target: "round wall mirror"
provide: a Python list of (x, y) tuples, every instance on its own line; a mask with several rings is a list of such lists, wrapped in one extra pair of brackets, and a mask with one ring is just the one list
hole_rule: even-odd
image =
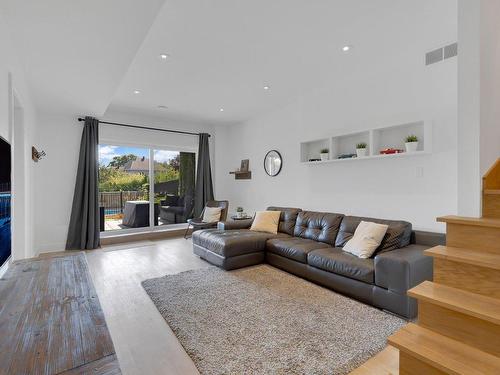
[(273, 177), (278, 175), (280, 173), (282, 166), (282, 158), (279, 152), (275, 150), (270, 150), (266, 155), (264, 159), (264, 167), (265, 171), (268, 175)]

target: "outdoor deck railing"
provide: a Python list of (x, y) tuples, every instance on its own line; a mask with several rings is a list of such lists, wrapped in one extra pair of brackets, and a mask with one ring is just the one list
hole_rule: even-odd
[(119, 213), (123, 213), (123, 209), (126, 201), (143, 200), (147, 200), (147, 193), (139, 191), (118, 191), (114, 192), (99, 192), (99, 203), (100, 207), (104, 207), (106, 214), (111, 213), (115, 214)]

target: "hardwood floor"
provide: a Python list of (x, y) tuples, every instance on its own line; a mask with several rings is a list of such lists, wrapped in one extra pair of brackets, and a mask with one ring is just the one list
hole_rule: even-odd
[(141, 286), (141, 280), (209, 266), (206, 262), (193, 255), (191, 241), (178, 238), (165, 240), (143, 241), (137, 243), (106, 246), (100, 250), (90, 251), (86, 253), (90, 270), (113, 341), (122, 372), (126, 374), (180, 374), (184, 375), (198, 374), (196, 367)]
[(0, 282), (0, 374), (76, 374), (80, 373), (107, 374), (120, 374), (120, 370), (114, 354), (113, 344), (91, 280), (84, 253), (74, 253), (63, 256), (30, 260), (13, 263)]

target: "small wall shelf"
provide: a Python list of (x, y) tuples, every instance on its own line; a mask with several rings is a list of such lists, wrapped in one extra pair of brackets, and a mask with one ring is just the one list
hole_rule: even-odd
[(229, 174), (234, 174), (236, 180), (243, 179), (251, 179), (251, 171), (244, 172), (240, 171), (231, 171), (233, 172), (229, 172)]
[[(335, 162), (346, 162), (356, 160), (366, 160), (375, 159), (408, 157), (431, 153), (431, 143), (432, 131), (430, 121), (422, 121), (413, 122), (390, 126), (376, 128), (348, 133), (341, 133), (334, 136), (300, 143), (300, 161), (304, 164), (319, 164)], [(380, 154), (380, 151), (387, 148), (392, 148), (405, 150), (404, 138), (409, 135), (416, 135), (419, 140), (418, 149), (414, 152), (407, 152), (391, 154)], [(352, 154), (356, 154), (356, 144), (363, 142), (367, 144), (367, 156), (358, 158), (338, 158), (339, 155)], [(330, 159), (325, 161), (317, 160), (309, 161), (312, 159), (320, 159), (320, 150), (327, 147), (330, 151)]]

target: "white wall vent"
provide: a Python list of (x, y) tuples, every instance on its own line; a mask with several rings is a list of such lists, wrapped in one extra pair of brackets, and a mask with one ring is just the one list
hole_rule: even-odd
[(458, 43), (454, 43), (444, 47), (444, 59), (446, 59), (457, 56), (458, 54)]
[(442, 47), (426, 53), (425, 57), (425, 61), (426, 65), (430, 65), (458, 55), (458, 43), (452, 43), (452, 44)]

